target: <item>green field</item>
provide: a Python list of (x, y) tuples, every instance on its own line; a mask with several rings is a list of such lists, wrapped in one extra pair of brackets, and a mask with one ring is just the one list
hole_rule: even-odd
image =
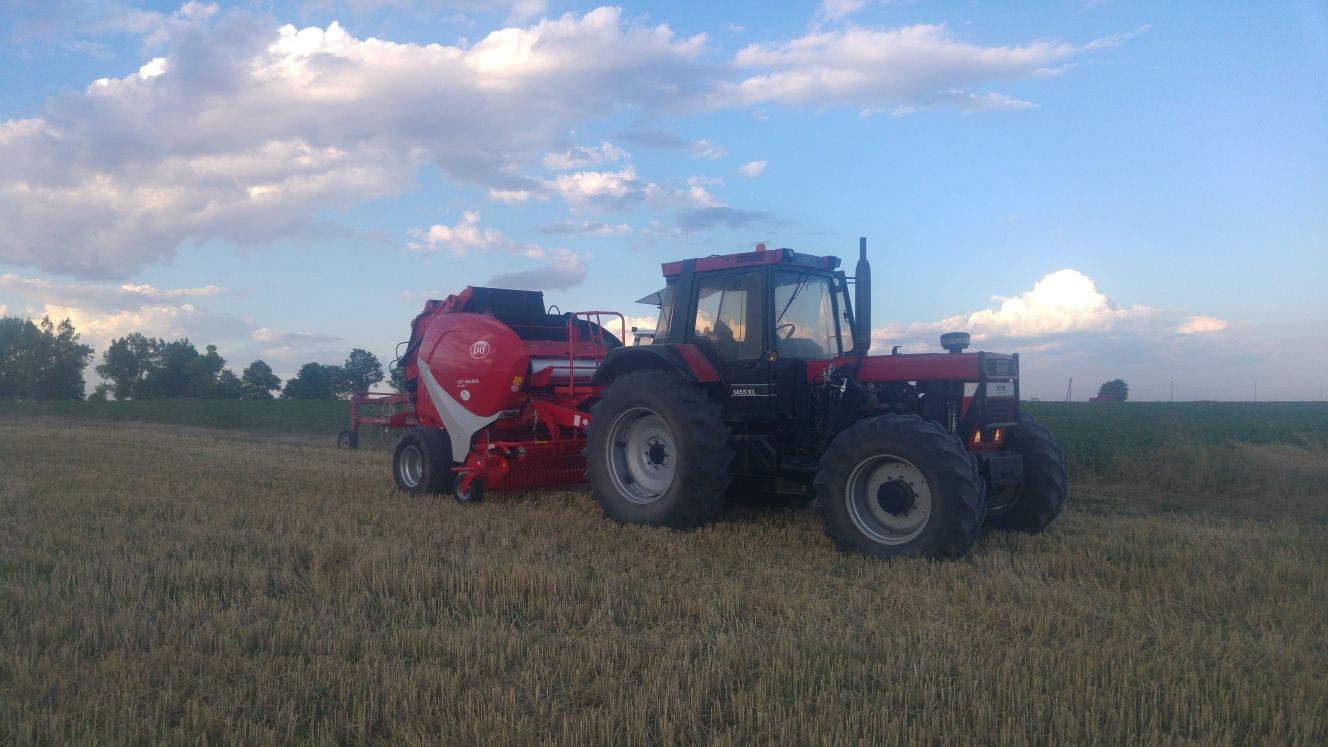
[[(1328, 735), (1328, 410), (1319, 404), (1029, 405), (1065, 441), (1074, 472), (1069, 507), (1049, 532), (1037, 537), (986, 532), (961, 562), (875, 561), (836, 553), (813, 512), (730, 510), (702, 529), (685, 532), (611, 525), (583, 490), (491, 495), (480, 505), (401, 495), (392, 488), (386, 452), (331, 449), (343, 403), (187, 403), (0, 406), (0, 743), (77, 742), (660, 744), (1324, 744)], [(230, 431), (183, 429), (189, 407)], [(264, 433), (309, 434), (309, 444), (273, 443)], [(111, 421), (155, 420), (178, 424), (142, 427)]]

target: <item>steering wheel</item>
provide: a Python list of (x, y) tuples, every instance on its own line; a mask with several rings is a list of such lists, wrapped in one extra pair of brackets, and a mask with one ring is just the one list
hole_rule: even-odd
[[(778, 324), (775, 329), (776, 335), (779, 339), (784, 340), (791, 339), (796, 329), (796, 325), (792, 323)], [(780, 331), (787, 329), (781, 336)]]

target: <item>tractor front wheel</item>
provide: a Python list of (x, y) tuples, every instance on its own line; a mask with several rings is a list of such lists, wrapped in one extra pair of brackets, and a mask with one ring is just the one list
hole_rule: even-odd
[(1017, 494), (1002, 513), (987, 518), (988, 525), (994, 528), (1032, 533), (1042, 532), (1059, 514), (1065, 503), (1068, 491), (1067, 474), (1063, 450), (1048, 429), (1031, 416), (1021, 413), (1018, 427), (1012, 430), (1006, 446), (1023, 458), (1023, 482), (1014, 488)]
[(724, 505), (733, 455), (720, 407), (699, 388), (669, 371), (651, 369), (631, 372), (613, 381), (593, 409), (586, 450), (587, 474), (594, 496), (606, 515), (616, 521), (679, 528), (692, 527), (710, 518)]
[(419, 494), (434, 494), (452, 492), (456, 477), (452, 471), (453, 465), (451, 443), (445, 432), (436, 428), (418, 427), (409, 430), (397, 445), (393, 458), (393, 471), (397, 487), (404, 492)]
[(939, 558), (958, 558), (972, 546), (986, 512), (985, 495), (976, 460), (965, 449), (959, 439), (936, 424), (915, 416), (884, 415), (862, 420), (839, 434), (821, 458), (815, 482), (817, 508), (822, 517), (825, 531), (841, 550), (882, 558), (911, 555)]

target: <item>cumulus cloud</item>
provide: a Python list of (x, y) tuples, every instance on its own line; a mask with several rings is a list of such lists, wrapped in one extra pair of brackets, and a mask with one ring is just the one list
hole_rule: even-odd
[(598, 146), (575, 146), (568, 150), (546, 154), (543, 159), (543, 164), (546, 169), (560, 171), (583, 168), (587, 166), (618, 161), (627, 157), (626, 151), (606, 141), (602, 141)]
[[(626, 156), (609, 142), (560, 150), (570, 129), (630, 112), (678, 115), (724, 106), (845, 104), (867, 109), (946, 105), (968, 110), (1014, 109), (1031, 103), (982, 89), (998, 82), (1057, 72), (1079, 54), (1121, 42), (1118, 36), (1079, 46), (1051, 40), (991, 47), (962, 41), (943, 26), (919, 25), (889, 30), (853, 26), (744, 48), (725, 66), (706, 57), (706, 35), (678, 36), (668, 26), (624, 19), (620, 8), (605, 7), (498, 29), (471, 43), (429, 44), (356, 37), (340, 25), (272, 28), (266, 19), (193, 1), (171, 14), (131, 10), (81, 13), (79, 23), (139, 35), (152, 54), (133, 72), (96, 80), (84, 90), (54, 97), (34, 116), (0, 121), (0, 225), (0, 262), (89, 278), (124, 278), (145, 265), (167, 261), (184, 245), (216, 240), (249, 247), (308, 233), (328, 213), (417, 188), (421, 166), (432, 166), (448, 181), (479, 187), (493, 200), (516, 206), (554, 194), (574, 209), (619, 210), (638, 204), (679, 209), (723, 206), (702, 187), (670, 188), (641, 177), (632, 169), (602, 169)], [(724, 158), (728, 150), (707, 138), (686, 139), (661, 129), (622, 135), (623, 142), (684, 152), (698, 159)], [(514, 20), (545, 9), (540, 0), (492, 4)], [(826, 16), (845, 17), (856, 3), (841, 0), (823, 5)], [(561, 173), (552, 184), (529, 174), (539, 163)], [(396, 0), (348, 0), (339, 7)]]
[(756, 160), (745, 163), (737, 169), (739, 173), (750, 178), (756, 178), (761, 176), (765, 170), (768, 164), (766, 160)]
[[(1000, 94), (970, 92), (972, 86), (985, 86), (999, 81), (1051, 74), (1073, 56), (1120, 43), (1124, 37), (1105, 38), (1079, 46), (1063, 42), (1039, 41), (1022, 45), (984, 46), (958, 40), (944, 25), (920, 24), (894, 29), (876, 29), (853, 26), (831, 31), (814, 31), (792, 41), (749, 45), (736, 55), (733, 63), (754, 73), (739, 82), (721, 84), (716, 95), (719, 103), (741, 105), (768, 103), (817, 106), (843, 104), (869, 109), (937, 105), (953, 105), (969, 110), (1022, 108), (1032, 104)], [(836, 7), (843, 8), (853, 4), (837, 2)]]
[(887, 326), (873, 331), (873, 342), (883, 347), (901, 344), (911, 351), (936, 349), (936, 336), (947, 331), (966, 331), (971, 333), (975, 344), (1002, 343), (1030, 349), (1052, 350), (1068, 339), (1084, 339), (1098, 335), (1117, 334), (1154, 339), (1219, 332), (1227, 328), (1226, 321), (1206, 316), (1188, 316), (1143, 305), (1117, 306), (1099, 289), (1091, 278), (1074, 269), (1063, 269), (1047, 275), (1037, 282), (1032, 289), (1014, 297), (1000, 298), (998, 306), (948, 317), (939, 321)]
[(454, 256), (465, 256), (473, 252), (496, 251), (544, 261), (543, 265), (538, 268), (499, 274), (489, 280), (488, 285), (538, 289), (565, 289), (579, 284), (585, 280), (588, 270), (583, 257), (575, 252), (559, 247), (547, 249), (535, 243), (517, 241), (501, 231), (480, 226), (480, 213), (472, 211), (465, 213), (455, 226), (435, 224), (426, 231), (417, 231), (423, 238), (423, 242), (409, 244), (407, 249), (428, 254), (444, 248)]
[(1198, 315), (1187, 318), (1177, 329), (1179, 333), (1189, 335), (1223, 331), (1229, 326), (1226, 321), (1209, 316)]
[(157, 304), (185, 299), (201, 298), (220, 295), (226, 290), (216, 285), (171, 289), (161, 289), (149, 284), (115, 284), (83, 282), (61, 283), (41, 278), (20, 276), (13, 273), (0, 274), (0, 289), (46, 303), (64, 306), (80, 306), (105, 311), (134, 309), (148, 304)]
[(1223, 398), (1241, 397), (1232, 387), (1232, 376), (1253, 376), (1251, 351), (1264, 346), (1269, 354), (1275, 355), (1264, 334), (1251, 329), (1238, 330), (1225, 320), (1145, 305), (1120, 306), (1112, 301), (1091, 278), (1076, 270), (1064, 269), (1044, 276), (1029, 290), (1014, 297), (998, 298), (991, 307), (930, 322), (886, 325), (873, 330), (872, 350), (879, 355), (899, 344), (905, 353), (940, 352), (939, 335), (951, 331), (970, 331), (975, 349), (1022, 354), (1021, 377), (1024, 396), (1063, 397), (1069, 379), (1073, 377), (1078, 400), (1095, 392), (1097, 383), (1121, 376), (1131, 384), (1131, 399), (1167, 399), (1170, 378), (1177, 381), (1177, 399), (1193, 398), (1196, 391), (1207, 390)]
[(479, 227), (480, 213), (473, 211), (465, 212), (460, 221), (454, 226), (434, 224), (424, 234), (424, 243), (411, 243), (408, 248), (415, 251), (432, 252), (442, 248), (447, 249), (454, 256), (465, 256), (475, 250), (484, 250), (493, 247), (508, 247), (511, 242), (506, 235), (495, 229)]
[(470, 46), (410, 44), (356, 38), (335, 22), (326, 28), (281, 27), (275, 34), (244, 13), (179, 13), (164, 27), (166, 54), (126, 77), (98, 80), (85, 91), (56, 98), (39, 117), (3, 122), (0, 133), (0, 221), (14, 229), (0, 236), (0, 261), (89, 277), (123, 277), (142, 265), (169, 259), (184, 241), (219, 239), (241, 244), (261, 243), (302, 231), (318, 212), (409, 189), (420, 164), (433, 164), (449, 178), (495, 190), (495, 199), (518, 200), (541, 187), (520, 169), (575, 124), (632, 105), (658, 106), (695, 97), (704, 79), (696, 63), (705, 37), (677, 38), (666, 25), (646, 26), (624, 21), (618, 8), (603, 8), (493, 32)]
[(688, 207), (707, 207), (721, 204), (698, 182), (692, 179), (685, 189), (662, 185), (639, 178), (634, 168), (629, 165), (617, 171), (584, 171), (558, 175), (549, 185), (572, 209), (605, 212), (622, 210), (644, 203), (659, 208)]

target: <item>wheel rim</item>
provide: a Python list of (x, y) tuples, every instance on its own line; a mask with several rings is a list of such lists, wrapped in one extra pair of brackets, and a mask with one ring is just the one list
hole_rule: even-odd
[(644, 505), (655, 502), (671, 487), (676, 473), (677, 461), (677, 449), (674, 437), (666, 422), (655, 412), (647, 408), (633, 408), (618, 415), (609, 426), (605, 460), (612, 480), (620, 495), (632, 503)]
[(400, 456), (398, 467), (399, 476), (403, 484), (411, 488), (415, 488), (420, 484), (423, 474), (423, 454), (417, 446), (411, 444), (403, 447)]
[(874, 541), (882, 544), (897, 545), (906, 543), (917, 537), (926, 527), (933, 513), (934, 503), (931, 489), (921, 470), (906, 459), (893, 455), (878, 455), (860, 462), (850, 474), (845, 487), (845, 498), (851, 519), (857, 528)]

